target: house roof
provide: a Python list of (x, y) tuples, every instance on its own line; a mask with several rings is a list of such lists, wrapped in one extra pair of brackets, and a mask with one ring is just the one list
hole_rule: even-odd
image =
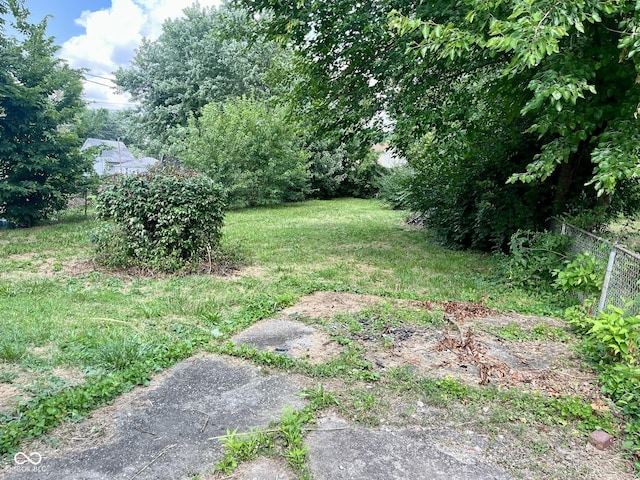
[(91, 147), (103, 147), (101, 153), (98, 157), (101, 161), (114, 165), (118, 165), (137, 161), (133, 155), (123, 142), (92, 138), (88, 138), (82, 146), (80, 150), (83, 151)]
[(101, 153), (95, 156), (94, 165), (95, 172), (99, 175), (118, 173), (123, 174), (141, 172), (145, 171), (154, 164), (158, 163), (157, 159), (150, 157), (144, 157), (140, 159), (136, 159), (123, 142), (92, 138), (88, 138), (79, 150), (83, 151), (92, 147), (100, 147)]

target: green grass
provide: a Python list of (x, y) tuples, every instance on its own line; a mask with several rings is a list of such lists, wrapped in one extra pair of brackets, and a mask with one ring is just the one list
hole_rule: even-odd
[[(317, 290), (347, 291), (418, 300), (482, 300), (497, 309), (552, 314), (558, 309), (545, 298), (507, 287), (498, 277), (498, 259), (486, 254), (448, 251), (434, 243), (426, 232), (404, 227), (402, 212), (389, 210), (376, 201), (345, 199), (332, 201), (314, 201), (278, 207), (229, 212), (224, 230), (224, 248), (242, 258), (247, 268), (232, 277), (197, 275), (178, 277), (138, 278), (95, 270), (89, 262), (93, 252), (87, 238), (98, 222), (72, 212), (47, 225), (30, 230), (0, 230), (0, 304), (3, 326), (0, 341), (0, 377), (21, 387), (24, 400), (1, 412), (0, 452), (13, 452), (23, 440), (45, 432), (66, 418), (78, 418), (138, 384), (144, 384), (154, 373), (199, 350), (222, 344), (230, 334), (295, 303), (299, 297)], [(348, 352), (341, 363), (315, 367), (314, 376), (333, 375), (346, 363), (360, 368), (357, 378), (367, 380), (367, 367), (358, 363), (358, 351)], [(54, 369), (81, 371), (83, 380), (69, 388), (37, 380), (51, 375)], [(357, 399), (364, 410), (371, 397)]]

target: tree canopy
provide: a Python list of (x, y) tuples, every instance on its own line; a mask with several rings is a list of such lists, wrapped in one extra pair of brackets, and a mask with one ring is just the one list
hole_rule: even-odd
[(201, 108), (212, 102), (223, 102), (229, 98), (252, 94), (258, 96), (270, 93), (266, 77), (270, 67), (281, 48), (273, 42), (252, 41), (251, 23), (243, 12), (225, 5), (219, 9), (196, 6), (185, 8), (183, 17), (167, 20), (163, 26), (162, 35), (155, 41), (144, 40), (129, 67), (115, 72), (117, 84), (141, 104), (138, 118), (147, 138), (146, 151), (154, 154), (165, 153), (171, 128), (186, 125), (190, 116), (199, 116)]
[(313, 108), (330, 128), (338, 128), (345, 134), (380, 129), (408, 160), (413, 174), (409, 186), (411, 208), (425, 214), (431, 226), (441, 228), (447, 243), (486, 248), (502, 248), (517, 228), (540, 228), (549, 215), (607, 206), (610, 212), (639, 207), (628, 200), (637, 199), (638, 181), (638, 97), (636, 55), (640, 42), (637, 31), (638, 13), (635, 2), (522, 0), (487, 2), (483, 0), (443, 1), (369, 0), (355, 3), (348, 1), (236, 0), (255, 14), (274, 12), (265, 29), (266, 34), (296, 49), (304, 74), (300, 89), (313, 97)]
[(188, 128), (183, 129), (180, 156), (183, 162), (206, 173), (226, 188), (229, 194), (229, 201), (232, 206), (252, 206), (301, 200), (310, 192), (309, 154), (303, 148), (303, 139), (297, 126), (287, 118), (287, 109), (280, 105), (271, 105), (254, 97), (232, 98), (223, 103), (212, 103), (204, 107), (200, 118), (190, 120)]
[(636, 56), (640, 50), (640, 9), (636, 2), (622, 1), (581, 0), (577, 2), (527, 1), (517, 0), (494, 2), (474, 1), (465, 2), (465, 18), (446, 22), (411, 14), (410, 8), (404, 10), (408, 17), (395, 12), (393, 24), (401, 34), (419, 31), (422, 38), (414, 44), (418, 55), (436, 57), (445, 65), (457, 59), (480, 55), (501, 60), (500, 77), (507, 82), (524, 86), (525, 92), (518, 107), (521, 115), (532, 119), (527, 131), (545, 139), (538, 154), (522, 173), (515, 173), (509, 180), (529, 182), (548, 179), (559, 167), (560, 177), (555, 195), (560, 204), (564, 202), (578, 170), (587, 168), (588, 184), (593, 184), (599, 196), (611, 195), (621, 180), (637, 178), (640, 173), (639, 152), (640, 129), (637, 122), (640, 94), (636, 79), (640, 67)]
[(21, 38), (11, 37), (6, 34), (4, 19), (0, 19), (0, 58), (4, 67), (0, 72), (0, 215), (17, 224), (29, 226), (46, 217), (52, 212), (65, 207), (70, 194), (74, 193), (89, 165), (79, 154), (80, 142), (72, 127), (74, 116), (83, 108), (81, 77), (81, 72), (72, 69), (62, 60), (55, 57), (58, 48), (46, 34), (46, 19), (36, 25), (27, 22), (28, 12), (20, 1), (0, 1), (0, 13), (9, 14), (16, 20), (14, 26)]

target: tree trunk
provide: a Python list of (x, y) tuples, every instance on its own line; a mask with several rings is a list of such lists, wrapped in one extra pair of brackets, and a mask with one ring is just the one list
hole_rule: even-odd
[(564, 212), (570, 197), (570, 192), (573, 182), (575, 173), (580, 163), (580, 158), (579, 154), (570, 154), (569, 161), (560, 165), (559, 174), (557, 182), (553, 205), (553, 212), (555, 216)]

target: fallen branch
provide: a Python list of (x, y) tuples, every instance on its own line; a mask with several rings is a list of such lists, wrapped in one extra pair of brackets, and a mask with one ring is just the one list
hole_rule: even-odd
[(201, 428), (200, 429), (200, 433), (204, 432), (209, 421), (209, 416), (207, 413), (200, 410), (194, 409), (191, 410), (198, 413), (199, 413), (205, 416), (205, 419), (203, 424)]
[(175, 444), (167, 446), (154, 458), (154, 459), (141, 469), (133, 476), (128, 480), (133, 480), (143, 473), (146, 470), (163, 455), (176, 446)]

